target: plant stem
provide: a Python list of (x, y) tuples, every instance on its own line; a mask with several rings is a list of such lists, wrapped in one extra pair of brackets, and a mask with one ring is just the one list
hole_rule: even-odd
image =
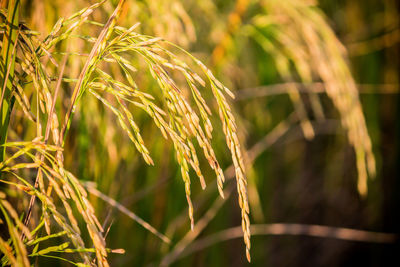
[(5, 31), (3, 38), (3, 45), (1, 51), (2, 63), (0, 67), (1, 76), (0, 81), (2, 90), (1, 94), (2, 96), (0, 105), (0, 162), (3, 161), (5, 154), (5, 147), (1, 146), (6, 142), (9, 122), (14, 102), (14, 97), (12, 97), (12, 88), (15, 64), (15, 51), (18, 34), (20, 0), (10, 0), (8, 3), (8, 12)]
[[(61, 86), (61, 83), (65, 68), (65, 67), (68, 57), (69, 56), (65, 55), (62, 61), (60, 71), (55, 90), (50, 112), (48, 118), (47, 122), (45, 135), (44, 142), (46, 144), (49, 138), (50, 134), (50, 130), (56, 102), (59, 90)], [(36, 199), (36, 195), (32, 195), (30, 201), (28, 208), (26, 217), (24, 223), (25, 226), (27, 226), (30, 220), (34, 203)], [(41, 171), (40, 167), (38, 170), (34, 185), (36, 189), (39, 185), (39, 178)], [(40, 161), (44, 160), (44, 154), (40, 155)], [(24, 238), (24, 234), (22, 234), (21, 237), (22, 241)]]
[(63, 147), (65, 138), (66, 131), (68, 131), (75, 108), (76, 103), (80, 95), (83, 93), (85, 85), (85, 80), (90, 76), (91, 72), (94, 68), (94, 58), (99, 54), (102, 45), (104, 45), (108, 38), (111, 33), (110, 29), (112, 29), (115, 24), (118, 17), (122, 10), (123, 5), (126, 0), (120, 0), (116, 8), (101, 31), (99, 36), (91, 51), (83, 68), (79, 76), (78, 81), (75, 86), (71, 99), (71, 103), (69, 108), (67, 111), (64, 122), (60, 132), (60, 139), (61, 145)]

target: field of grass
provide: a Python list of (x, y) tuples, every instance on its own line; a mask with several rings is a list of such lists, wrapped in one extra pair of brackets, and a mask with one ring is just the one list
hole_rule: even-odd
[(234, 0), (228, 1), (98, 0), (76, 1), (6, 0), (1, 2), (0, 127), (0, 256), (2, 266), (339, 266), (355, 265), (384, 266), (397, 261), (400, 199), (397, 193), (399, 188), (400, 128), (396, 119), (399, 114), (400, 34), (399, 5), (396, 0), (374, 1)]

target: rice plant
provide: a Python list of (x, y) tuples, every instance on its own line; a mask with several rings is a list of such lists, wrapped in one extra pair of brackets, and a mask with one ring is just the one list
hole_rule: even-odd
[[(147, 164), (154, 164), (135, 120), (134, 108), (143, 110), (153, 121), (165, 138), (172, 141), (184, 183), (191, 227), (195, 227), (191, 197), (191, 179), (189, 175), (190, 167), (195, 171), (203, 190), (206, 185), (200, 166), (195, 141), (216, 174), (219, 193), (223, 197), (224, 175), (211, 144), (213, 127), (209, 118), (213, 114), (201, 93), (200, 87), (211, 88), (218, 108), (219, 116), (235, 168), (247, 257), (250, 262), (250, 233), (249, 210), (243, 161), (234, 117), (225, 96), (233, 96), (229, 89), (219, 82), (204, 64), (184, 50), (160, 38), (139, 34), (136, 30), (138, 24), (125, 28), (117, 25), (117, 20), (124, 7), (124, 1), (120, 1), (105, 24), (88, 19), (104, 1), (92, 5), (66, 18), (59, 19), (48, 36), (41, 41), (32, 30), (18, 21), (19, 1), (9, 1), (9, 7), (2, 11), (3, 20), (2, 111), (2, 154), (6, 155), (1, 164), (2, 182), (19, 190), (20, 199), (30, 195), (30, 203), (21, 219), (3, 196), (4, 214), (11, 240), (2, 240), (3, 264), (30, 265), (29, 261), (37, 257), (54, 257), (71, 262), (63, 257), (63, 253), (76, 253), (81, 260), (74, 265), (91, 265), (108, 266), (107, 254), (120, 251), (107, 248), (104, 238), (104, 230), (97, 218), (82, 182), (63, 166), (65, 140), (76, 109), (85, 94), (91, 94), (111, 110), (122, 129), (128, 136)], [(97, 26), (100, 33), (96, 36), (78, 36), (93, 45), (77, 78), (69, 77), (64, 74), (71, 53), (83, 55), (84, 51), (74, 51), (65, 43), (79, 32), (79, 27)], [(5, 141), (15, 98), (22, 108), (25, 120), (29, 118), (35, 130), (31, 141), (23, 140), (12, 142)], [(159, 86), (160, 94), (154, 95), (147, 93), (137, 86), (132, 74), (136, 69), (133, 62), (139, 57)], [(56, 107), (62, 81), (74, 84), (69, 103), (65, 106), (64, 119)], [(65, 235), (67, 241), (48, 247), (40, 247), (42, 241)], [(118, 80), (106, 72), (111, 66), (118, 66), (125, 76)], [(92, 242), (84, 241), (80, 236), (86, 228)], [(186, 86), (177, 85), (175, 78), (179, 74), (186, 82)], [(58, 74), (56, 83), (52, 82), (50, 71)], [(40, 220), (32, 220), (32, 212), (40, 213)], [(79, 226), (76, 215), (85, 222), (85, 229)], [(45, 60), (50, 60), (51, 68), (44, 64)], [(29, 182), (34, 174), (33, 185)], [(198, 67), (199, 75), (194, 69)]]
[[(318, 136), (320, 127), (334, 120), (328, 118), (333, 114), (343, 128), (346, 140), (354, 150), (358, 193), (362, 200), (367, 199), (367, 180), (376, 174), (375, 158), (355, 79), (351, 72), (346, 49), (316, 1), (283, 0), (279, 1), (177, 1), (148, 0), (140, 1), (29, 1), (10, 0), (1, 2), (1, 64), (0, 191), (1, 265), (26, 266), (53, 263), (81, 266), (144, 264), (167, 266), (194, 252), (221, 241), (241, 237), (244, 241), (246, 259), (250, 262), (251, 228), (257, 235), (308, 232), (299, 228), (277, 224), (269, 227), (263, 199), (273, 194), (275, 187), (264, 193), (257, 186), (263, 169), (256, 169), (256, 159), (266, 160), (262, 154), (289, 133), (292, 128), (300, 129), (301, 138), (310, 142)], [(234, 227), (209, 236), (206, 229), (217, 216), (225, 217), (228, 209), (221, 208), (237, 190), (237, 221), (241, 228)], [(282, 93), (289, 104), (269, 109), (269, 101), (259, 96), (268, 96)], [(116, 212), (133, 220), (146, 234), (132, 230), (132, 225), (116, 216)], [(393, 236), (378, 233), (373, 242), (393, 242)], [(250, 225), (250, 208), (253, 221), (260, 224)], [(132, 205), (141, 201), (136, 207), (137, 213), (132, 211)], [(284, 162), (279, 158), (271, 162)]]

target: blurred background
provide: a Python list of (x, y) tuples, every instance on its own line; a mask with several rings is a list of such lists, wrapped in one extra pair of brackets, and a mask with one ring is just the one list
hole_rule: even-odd
[[(400, 266), (400, 243), (371, 232), (399, 233), (400, 205), (399, 155), (400, 125), (396, 118), (400, 115), (399, 102), (400, 47), (399, 0), (355, 0), (351, 1), (335, 0), (226, 1), (128, 0), (118, 21), (119, 25), (129, 27), (140, 21), (139, 32), (163, 38), (179, 45), (204, 62), (224, 84), (234, 92), (236, 98), (230, 101), (236, 116), (246, 162), (252, 229), (252, 266)], [(161, 264), (176, 266), (247, 266), (241, 232), (241, 219), (234, 179), (227, 179), (225, 200), (219, 197), (213, 172), (204, 158), (199, 158), (208, 185), (204, 192), (192, 173), (192, 194), (196, 226), (191, 233), (184, 187), (171, 143), (165, 140), (145, 112), (135, 111), (135, 118), (155, 164), (148, 166), (116, 122), (114, 114), (91, 96), (85, 94), (74, 118), (66, 144), (65, 166), (83, 181), (95, 182), (99, 192), (115, 200), (172, 240), (171, 244), (165, 243), (129, 217), (129, 212), (122, 212), (94, 194), (89, 197), (101, 222), (109, 232), (106, 237), (108, 247), (126, 249), (125, 255), (110, 254), (111, 266), (157, 266)], [(89, 5), (95, 1), (23, 0), (22, 20), (44, 38), (59, 18), (68, 16)], [(78, 35), (96, 37), (100, 29), (90, 26), (80, 28), (77, 36), (62, 45), (72, 52), (88, 53), (92, 45)], [(233, 171), (221, 127), (215, 126), (213, 145), (228, 178), (232, 178)], [(157, 84), (138, 58), (134, 80), (143, 91), (158, 94)], [(105, 23), (118, 1), (107, 1), (90, 16), (91, 20)], [(76, 56), (67, 66), (66, 73), (76, 79), (85, 61), (84, 57)], [(64, 82), (61, 94), (69, 95), (74, 85)], [(343, 228), (363, 230), (370, 232), (339, 232)], [(30, 135), (25, 130), (16, 128), (16, 136)], [(111, 69), (116, 78), (122, 75), (119, 69)], [(205, 99), (211, 99), (210, 90), (204, 90)], [(215, 125), (219, 125), (214, 104)], [(46, 259), (43, 264), (57, 263)], [(353, 114), (352, 120), (346, 120), (348, 114)], [(315, 228), (315, 224), (330, 228)]]

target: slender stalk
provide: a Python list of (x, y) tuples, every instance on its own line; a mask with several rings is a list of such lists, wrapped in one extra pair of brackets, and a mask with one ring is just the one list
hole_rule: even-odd
[[(308, 236), (320, 238), (333, 239), (345, 241), (388, 244), (395, 242), (398, 238), (397, 234), (391, 233), (376, 232), (340, 227), (336, 227), (320, 225), (306, 224), (276, 223), (272, 223), (270, 224), (259, 224), (251, 226), (252, 235), (272, 235), (301, 236)], [(202, 238), (185, 247), (181, 254), (177, 256), (171, 264), (177, 260), (187, 256), (197, 251), (203, 250), (208, 247), (217, 243), (242, 237), (242, 231), (241, 227), (233, 227)]]
[[(61, 66), (61, 68), (57, 82), (52, 102), (51, 110), (50, 111), (47, 122), (45, 135), (44, 142), (46, 144), (48, 140), (50, 134), (51, 124), (53, 116), (55, 105), (60, 87), (61, 87), (61, 83), (67, 60), (67, 54), (63, 59)], [(32, 209), (36, 199), (36, 195), (32, 195), (30, 201), (28, 208), (27, 214), (23, 225), (27, 226), (30, 220), (31, 215), (32, 213)], [(39, 178), (41, 173), (41, 169), (39, 167), (37, 174), (34, 185), (35, 188), (37, 188), (39, 184)], [(40, 162), (44, 160), (44, 155), (42, 154), (40, 158)], [(25, 238), (24, 237), (24, 234), (22, 234), (21, 239)]]
[(84, 85), (84, 81), (88, 76), (89, 68), (93, 67), (93, 59), (99, 54), (101, 46), (106, 41), (110, 34), (109, 29), (115, 24), (118, 17), (122, 10), (122, 7), (125, 1), (124, 0), (120, 0), (117, 7), (112, 14), (103, 28), (96, 42), (93, 47), (85, 64), (79, 76), (78, 81), (75, 86), (71, 99), (70, 106), (66, 114), (63, 126), (60, 132), (60, 137), (59, 139), (63, 147), (64, 143), (65, 134), (69, 127), (70, 123), (72, 114), (73, 114), (78, 97), (82, 93)]
[(15, 49), (18, 36), (20, 0), (10, 0), (8, 3), (8, 12), (2, 49), (1, 51), (2, 63), (0, 67), (2, 76), (1, 79), (2, 94), (0, 115), (0, 162), (3, 161), (5, 154), (5, 149), (2, 145), (6, 142), (10, 117), (13, 106), (14, 100), (12, 96), (12, 88), (15, 64)]

